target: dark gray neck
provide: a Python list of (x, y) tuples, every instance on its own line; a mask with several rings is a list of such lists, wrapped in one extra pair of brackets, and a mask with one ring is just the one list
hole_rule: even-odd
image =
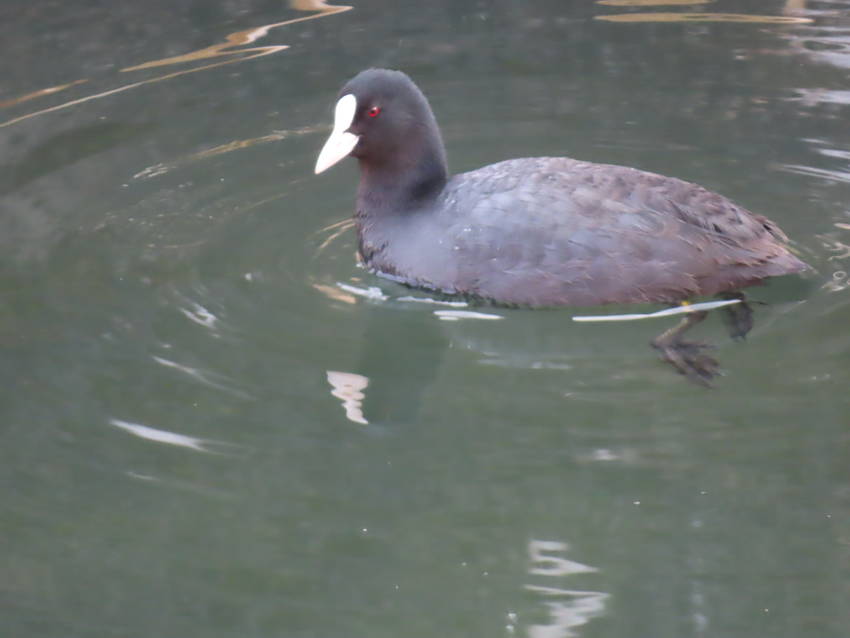
[(386, 156), (386, 161), (378, 162), (360, 159), (360, 179), (357, 201), (357, 216), (366, 218), (393, 215), (403, 216), (408, 212), (420, 209), (435, 199), (442, 191), (448, 179), (448, 173), (445, 152), (439, 134), (435, 129), (425, 131), (423, 137), (417, 140), (405, 140), (402, 146), (390, 155)]
[(439, 197), (447, 181), (447, 168), (441, 144), (429, 153), (421, 154), (417, 161), (409, 164), (399, 163), (377, 165), (361, 161), (361, 175), (358, 191), (355, 221), (360, 256), (367, 266), (380, 270), (387, 275), (394, 275), (394, 266), (391, 259), (385, 263), (385, 254), (396, 236), (410, 231), (406, 226), (406, 221), (419, 212), (427, 214), (430, 205)]

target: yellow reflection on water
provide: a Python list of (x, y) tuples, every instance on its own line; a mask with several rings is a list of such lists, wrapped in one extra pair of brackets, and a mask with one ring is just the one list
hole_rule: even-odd
[(796, 17), (726, 13), (684, 13), (662, 12), (653, 12), (649, 13), (639, 13), (595, 16), (596, 20), (616, 22), (726, 22), (772, 24), (795, 24), (812, 23), (813, 19)]
[(231, 142), (210, 148), (189, 156), (189, 159), (203, 159), (222, 154), (236, 150), (248, 148), (255, 145), (282, 140), (292, 135), (298, 135), (315, 132), (316, 127), (305, 127), (305, 128), (288, 131), (276, 131), (267, 135), (241, 140), (235, 140)]
[(317, 232), (322, 233), (330, 232), (331, 234), (321, 243), (316, 252), (316, 257), (320, 254), (334, 241), (350, 228), (354, 227), (355, 223), (353, 219), (349, 218), (345, 218), (337, 222), (333, 223)]
[(177, 64), (249, 52), (258, 52), (242, 60), (278, 52), (290, 47), (286, 45), (280, 45), (242, 49), (233, 49), (252, 43), (261, 38), (266, 36), (270, 30), (283, 26), (318, 18), (350, 10), (353, 7), (328, 5), (320, 0), (315, 1), (303, 0), (292, 0), (290, 4), (295, 10), (316, 10), (320, 13), (261, 26), (232, 33), (225, 37), (225, 42), (217, 44), (185, 54), (148, 62), (123, 69), (122, 72), (127, 72), (162, 66)]
[(654, 6), (687, 5), (708, 4), (716, 0), (597, 0), (597, 4), (613, 6)]
[(148, 179), (162, 175), (176, 168), (182, 167), (191, 163), (230, 152), (247, 148), (257, 145), (284, 140), (289, 137), (316, 132), (316, 127), (304, 127), (299, 129), (275, 131), (269, 134), (257, 137), (240, 140), (236, 140), (194, 153), (169, 163), (158, 163), (147, 167), (133, 176), (134, 179)]
[[(330, 5), (322, 0), (291, 0), (290, 4), (293, 9), (304, 11), (319, 11), (315, 14), (243, 30), (227, 35), (223, 42), (181, 55), (151, 61), (122, 69), (124, 73), (218, 58), (226, 58), (216, 62), (147, 79), (90, 95), (26, 114), (0, 123), (0, 129), (34, 117), (46, 114), (145, 85), (170, 79), (192, 73), (265, 56), (288, 49), (290, 45), (272, 45), (256, 47), (245, 47), (250, 44), (267, 35), (270, 30), (280, 27), (348, 11), (354, 7), (341, 5)], [(40, 90), (0, 103), (0, 107), (6, 107), (55, 93), (89, 80), (81, 79), (69, 83)]]
[(59, 92), (71, 87), (89, 81), (84, 79), (83, 79), (68, 83), (35, 91), (18, 97), (3, 101), (0, 101), (0, 108), (4, 108), (25, 102), (34, 99)]
[(328, 284), (313, 283), (312, 287), (326, 296), (331, 299), (352, 305), (357, 303), (357, 298), (352, 294), (343, 291), (336, 286), (326, 285)]

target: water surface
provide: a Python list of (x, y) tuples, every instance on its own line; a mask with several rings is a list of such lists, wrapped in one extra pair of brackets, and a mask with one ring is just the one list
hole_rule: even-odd
[[(0, 625), (9, 636), (164, 636), (324, 638), (328, 636), (841, 637), (847, 634), (850, 524), (848, 265), (850, 261), (850, 3), (720, 1), (680, 7), (498, 0), (472, 3), (359, 2), (348, 10), (256, 0), (225, 4), (115, 3), (35, 4), (15, 0), (0, 10), (4, 57), (0, 99), (0, 403), (4, 512), (0, 518)], [(756, 326), (746, 343), (732, 343), (717, 316), (698, 328), (728, 372), (712, 391), (689, 384), (657, 360), (646, 342), (672, 320), (610, 324), (573, 324), (574, 309), (546, 312), (430, 305), (356, 267), (350, 218), (357, 170), (351, 163), (315, 178), (311, 168), (330, 125), (335, 92), (348, 77), (369, 65), (406, 69), (427, 93), (440, 122), (454, 172), (516, 156), (559, 155), (634, 166), (702, 183), (779, 222), (814, 272), (757, 289)], [(751, 15), (745, 22), (646, 18), (659, 13)]]

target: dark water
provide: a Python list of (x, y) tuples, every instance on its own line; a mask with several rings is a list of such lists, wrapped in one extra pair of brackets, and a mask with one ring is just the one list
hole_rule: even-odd
[[(350, 11), (321, 13), (307, 3), (10, 2), (0, 7), (0, 221), (0, 478), (0, 634), (18, 637), (274, 637), (385, 636), (670, 637), (844, 637), (850, 633), (850, 290), (850, 2), (722, 2), (695, 6), (631, 8), (580, 2), (358, 2)], [(746, 344), (731, 343), (716, 316), (699, 328), (728, 372), (713, 391), (690, 385), (656, 360), (646, 343), (671, 321), (577, 325), (570, 310), (547, 312), (474, 308), (503, 318), (442, 321), (434, 311), (454, 308), (398, 300), (409, 292), (373, 278), (355, 265), (353, 232), (342, 223), (351, 212), (357, 170), (350, 164), (314, 178), (311, 166), (329, 128), (335, 91), (353, 73), (375, 64), (408, 70), (432, 100), (456, 172), (508, 157), (559, 154), (657, 171), (702, 183), (778, 221), (816, 272), (758, 289), (757, 325)], [(810, 22), (602, 21), (596, 17), (686, 10), (808, 18)]]

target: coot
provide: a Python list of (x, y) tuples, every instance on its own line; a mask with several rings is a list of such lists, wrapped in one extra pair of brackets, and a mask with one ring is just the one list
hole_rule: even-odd
[[(374, 273), (408, 285), (505, 304), (535, 307), (621, 303), (680, 303), (697, 296), (733, 294), (768, 277), (800, 272), (808, 266), (788, 250), (786, 236), (773, 222), (697, 185), (677, 179), (622, 166), (589, 163), (562, 157), (539, 157), (508, 160), (449, 177), (441, 134), (427, 99), (407, 75), (395, 70), (371, 69), (361, 72), (342, 87), (335, 108), (333, 131), (319, 154), (315, 169), (317, 175), (350, 154), (359, 160), (360, 176), (355, 217), (361, 260)], [(680, 340), (685, 329), (704, 318), (704, 313), (692, 313), (676, 328), (652, 342), (679, 371), (698, 380), (708, 380), (715, 373), (716, 361), (699, 352), (700, 346)], [(739, 329), (741, 336), (748, 330), (746, 315), (739, 311)]]

